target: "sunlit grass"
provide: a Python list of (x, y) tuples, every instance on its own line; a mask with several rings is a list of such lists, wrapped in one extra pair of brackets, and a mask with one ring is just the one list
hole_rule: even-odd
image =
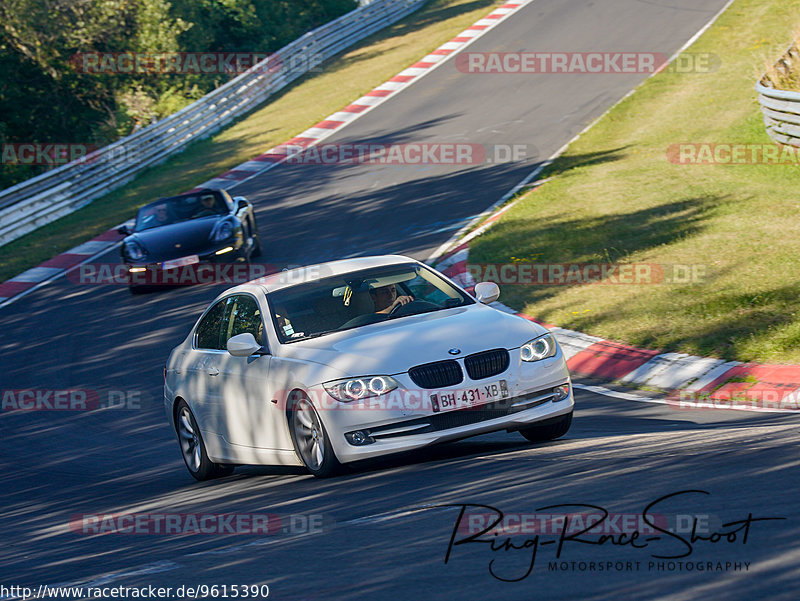
[(612, 110), (542, 175), (555, 177), (532, 192), (473, 244), (470, 260), (475, 263), (502, 263), (514, 257), (537, 263), (648, 263), (691, 266), (699, 280), (683, 284), (504, 286), (501, 300), (546, 322), (646, 347), (734, 359), (797, 363), (800, 356), (800, 166), (768, 164), (688, 165), (671, 163), (666, 154), (671, 144), (692, 143), (772, 144), (765, 132), (753, 85), (766, 55), (773, 61), (784, 52), (797, 26), (800, 2), (781, 0), (738, 0), (689, 51), (715, 53), (722, 63), (714, 73), (660, 73)]

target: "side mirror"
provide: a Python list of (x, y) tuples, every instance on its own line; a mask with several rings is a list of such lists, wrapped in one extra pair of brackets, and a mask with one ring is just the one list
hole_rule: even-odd
[(236, 204), (236, 208), (237, 212), (246, 209), (249, 203), (245, 197), (238, 196), (233, 199), (234, 200)]
[(127, 225), (121, 225), (121, 226), (117, 228), (117, 232), (123, 236), (127, 236), (133, 233), (131, 228)]
[(500, 291), (498, 285), (493, 282), (482, 282), (475, 285), (474, 292), (475, 296), (480, 303), (489, 304), (496, 301), (500, 295)]
[(262, 347), (255, 339), (252, 333), (243, 333), (232, 337), (227, 342), (227, 350), (231, 355), (239, 357), (247, 357), (262, 351), (263, 355)]

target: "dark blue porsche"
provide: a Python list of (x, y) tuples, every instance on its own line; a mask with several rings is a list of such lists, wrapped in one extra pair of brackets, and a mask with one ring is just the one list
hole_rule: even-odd
[(184, 284), (193, 282), (185, 280), (178, 281), (175, 276), (178, 270), (214, 263), (249, 262), (251, 258), (261, 255), (261, 246), (252, 204), (244, 197), (232, 197), (224, 190), (202, 189), (197, 191), (157, 200), (140, 208), (133, 228), (122, 226), (118, 231), (125, 236), (121, 251), (122, 260), (128, 267), (131, 292), (135, 292), (146, 286), (166, 283)]

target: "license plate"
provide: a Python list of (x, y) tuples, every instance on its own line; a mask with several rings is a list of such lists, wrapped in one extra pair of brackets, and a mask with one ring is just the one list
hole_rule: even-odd
[(173, 269), (188, 265), (194, 264), (199, 262), (199, 255), (191, 255), (185, 257), (163, 262), (162, 265), (162, 269), (166, 270)]
[(443, 412), (470, 408), (510, 397), (505, 379), (500, 381), (457, 390), (440, 391), (429, 396), (433, 412)]

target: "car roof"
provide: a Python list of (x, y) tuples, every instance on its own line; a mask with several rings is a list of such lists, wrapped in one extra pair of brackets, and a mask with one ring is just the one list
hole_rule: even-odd
[(282, 271), (258, 278), (225, 291), (224, 295), (239, 292), (252, 292), (254, 288), (261, 288), (266, 294), (297, 285), (360, 270), (405, 263), (418, 263), (415, 259), (400, 255), (384, 255), (380, 256), (359, 257), (316, 264)]

